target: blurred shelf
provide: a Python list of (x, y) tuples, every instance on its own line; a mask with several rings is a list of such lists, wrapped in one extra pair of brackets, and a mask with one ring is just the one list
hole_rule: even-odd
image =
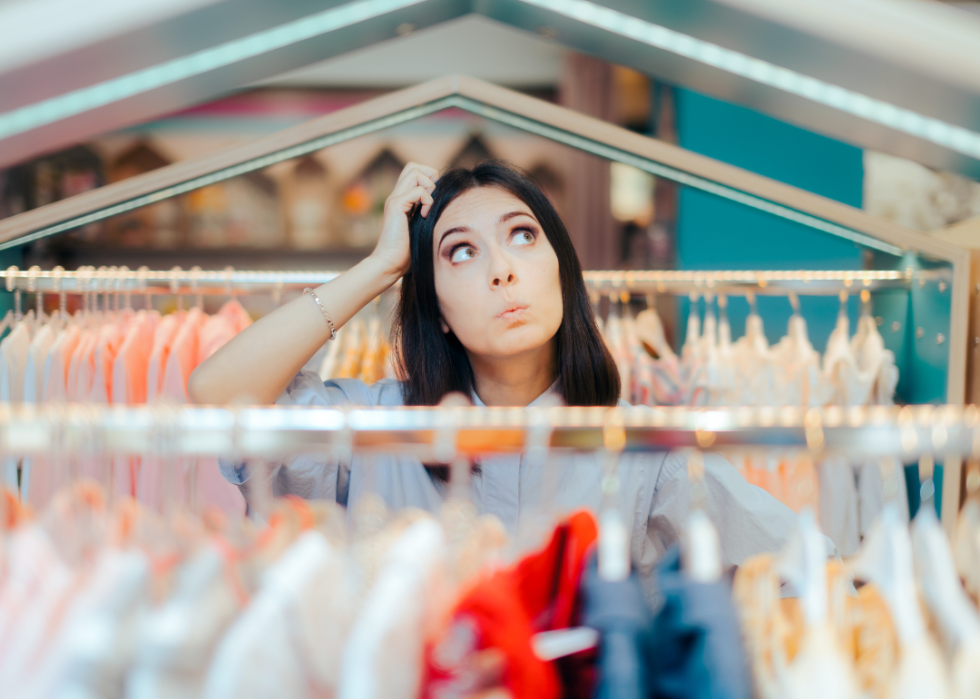
[(174, 266), (180, 266), (186, 269), (198, 265), (207, 269), (219, 269), (230, 266), (240, 269), (267, 269), (304, 270), (320, 268), (331, 269), (344, 269), (352, 266), (369, 254), (374, 248), (333, 248), (317, 250), (307, 250), (291, 248), (197, 248), (191, 247), (175, 248), (123, 247), (63, 240), (56, 244), (25, 251), (24, 267), (37, 264), (46, 269), (61, 263), (66, 269), (74, 269), (82, 265), (105, 266), (126, 266), (133, 270), (145, 265), (153, 269), (168, 269)]

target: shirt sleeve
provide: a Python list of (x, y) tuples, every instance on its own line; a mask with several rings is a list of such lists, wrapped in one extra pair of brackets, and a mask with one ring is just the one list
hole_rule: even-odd
[[(294, 495), (308, 499), (328, 499), (346, 505), (351, 463), (347, 461), (341, 462), (323, 454), (299, 454), (266, 464), (273, 496)], [(362, 381), (354, 379), (338, 379), (325, 382), (313, 371), (301, 371), (290, 383), (276, 402), (276, 406), (301, 406), (324, 407), (345, 405), (364, 406), (397, 406), (402, 404), (400, 383), (393, 380), (381, 380), (369, 386)], [(235, 463), (221, 459), (219, 465), (223, 476), (241, 489), (246, 499), (250, 501), (251, 479), (256, 470), (254, 463)]]
[[(764, 552), (775, 552), (782, 549), (796, 525), (796, 513), (764, 490), (747, 482), (732, 464), (718, 454), (705, 454), (706, 513), (719, 533), (723, 569), (740, 564), (749, 557)], [(672, 452), (667, 457), (655, 485), (647, 528), (648, 557), (659, 559), (668, 548), (680, 539), (689, 515), (691, 502), (691, 487), (686, 468), (686, 455)]]

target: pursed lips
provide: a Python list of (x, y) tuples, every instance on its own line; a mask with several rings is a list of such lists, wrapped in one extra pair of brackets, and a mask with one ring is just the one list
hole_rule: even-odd
[(509, 306), (495, 317), (507, 321), (514, 321), (523, 317), (528, 309), (528, 305), (516, 304)]

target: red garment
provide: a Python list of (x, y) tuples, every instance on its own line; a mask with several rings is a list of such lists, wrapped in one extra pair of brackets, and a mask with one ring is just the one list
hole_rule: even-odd
[(512, 566), (476, 583), (456, 606), (445, 628), (427, 648), (423, 696), (427, 699), (447, 699), (451, 697), (464, 697), (474, 689), (470, 661), (473, 653), (491, 648), (500, 650), (507, 659), (503, 685), (515, 699), (556, 699), (563, 695), (562, 682), (556, 665), (539, 660), (532, 651), (531, 638), (537, 632), (566, 628), (576, 623), (580, 605), (578, 590), (587, 555), (597, 538), (598, 530), (594, 517), (587, 510), (572, 514), (557, 526), (548, 545)]

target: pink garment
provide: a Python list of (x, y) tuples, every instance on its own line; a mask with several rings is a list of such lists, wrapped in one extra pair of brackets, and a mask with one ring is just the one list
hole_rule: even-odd
[(152, 347), (148, 364), (147, 383), (147, 403), (155, 403), (160, 395), (164, 376), (164, 372), (169, 355), (171, 346), (184, 318), (183, 314), (175, 313), (162, 318), (155, 330)]
[[(112, 372), (112, 389), (111, 400), (113, 404), (128, 405), (145, 404), (147, 397), (147, 377), (154, 336), (154, 331), (160, 318), (156, 311), (148, 312), (142, 309), (133, 318), (128, 327), (123, 341), (113, 363)], [(114, 457), (112, 490), (117, 495), (136, 497), (138, 478), (141, 462), (140, 457)]]
[(140, 310), (130, 324), (114, 361), (112, 371), (112, 403), (133, 405), (146, 403), (147, 397), (149, 361), (153, 347), (154, 333), (159, 317), (155, 311), (150, 313)]
[(224, 304), (217, 314), (226, 317), (234, 323), (236, 329), (236, 333), (241, 331), (252, 324), (252, 320), (249, 314), (237, 300), (230, 300)]
[(78, 344), (71, 356), (66, 384), (68, 402), (79, 402), (79, 387), (84, 385), (86, 389), (81, 394), (87, 396), (90, 389), (90, 379), (94, 371), (94, 349), (97, 336), (93, 331), (87, 329), (82, 331)]
[(209, 318), (196, 306), (189, 311), (174, 340), (166, 361), (160, 396), (184, 404), (188, 403), (187, 384), (191, 373), (197, 366), (200, 330)]
[(199, 364), (205, 360), (242, 330), (251, 324), (251, 318), (237, 300), (232, 300), (223, 305), (217, 314), (207, 318), (200, 331), (197, 362)]
[(80, 340), (81, 330), (78, 325), (72, 324), (59, 333), (46, 361), (43, 397), (43, 402), (47, 403), (56, 402), (67, 402), (67, 382), (71, 358)]
[[(153, 458), (145, 458), (140, 469), (137, 492), (139, 500), (159, 510), (164, 508), (165, 478), (172, 478), (169, 486), (177, 502), (189, 500), (193, 488), (195, 501), (220, 509), (230, 516), (239, 517), (245, 513), (245, 503), (240, 491), (221, 476), (217, 461), (213, 458), (189, 459), (177, 459), (169, 463)], [(165, 362), (165, 369), (159, 399), (178, 404), (188, 404), (187, 381), (198, 362), (201, 335), (205, 326), (213, 321), (215, 329), (229, 323), (227, 317), (220, 315), (210, 318), (197, 308), (193, 308), (186, 314), (186, 318), (174, 338)], [(221, 334), (213, 330), (215, 339), (220, 339)]]
[(198, 346), (197, 364), (201, 363), (236, 335), (237, 331), (232, 320), (220, 315), (216, 315), (208, 318), (201, 328)]
[(100, 329), (94, 352), (94, 371), (92, 387), (89, 397), (90, 401), (97, 404), (109, 404), (112, 393), (112, 369), (115, 359), (123, 340), (123, 333), (120, 325), (114, 322), (107, 322)]

